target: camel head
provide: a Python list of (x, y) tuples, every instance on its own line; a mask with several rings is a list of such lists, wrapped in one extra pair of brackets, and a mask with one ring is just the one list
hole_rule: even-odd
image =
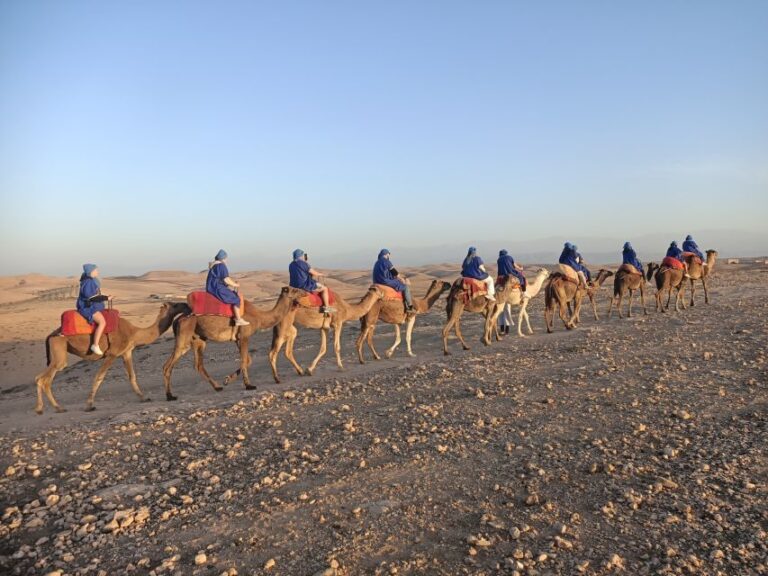
[(659, 265), (653, 262), (649, 262), (647, 266), (647, 269), (646, 278), (649, 282), (651, 280), (654, 274), (660, 267)]
[(717, 259), (718, 255), (719, 255), (717, 251), (713, 249), (708, 249), (710, 250), (706, 250), (706, 261), (709, 262), (713, 262)]
[(278, 301), (286, 299), (291, 301), (291, 308), (296, 308), (300, 306), (300, 300), (304, 297), (306, 293), (302, 290), (294, 288), (290, 286), (285, 286), (281, 288), (281, 292)]
[(609, 270), (601, 268), (599, 271), (595, 280), (595, 284), (601, 286), (604, 281), (611, 276), (613, 276), (613, 272)]
[(438, 280), (433, 280), (430, 285), (427, 291), (427, 297), (435, 294), (440, 295), (445, 291), (450, 290), (451, 284), (447, 282)]
[(540, 268), (537, 272), (536, 275), (536, 279), (540, 278), (543, 280), (547, 278), (550, 274), (548, 270), (544, 268)]
[(383, 300), (385, 296), (384, 292), (374, 284), (373, 284), (369, 287), (367, 295), (366, 296), (371, 293), (373, 293), (377, 296), (377, 300)]

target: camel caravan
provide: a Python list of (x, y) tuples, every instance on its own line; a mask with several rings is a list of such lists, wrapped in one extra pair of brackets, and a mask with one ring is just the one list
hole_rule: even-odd
[[(86, 403), (86, 411), (94, 410), (97, 392), (114, 360), (122, 358), (131, 387), (142, 402), (147, 400), (139, 386), (131, 357), (136, 346), (148, 345), (172, 328), (175, 339), (173, 351), (162, 368), (166, 400), (176, 400), (171, 383), (173, 368), (191, 348), (196, 369), (216, 392), (240, 376), (246, 390), (255, 390), (249, 379), (249, 339), (258, 332), (272, 329), (272, 341), (267, 358), (276, 384), (280, 382), (277, 363), (281, 350), (298, 375), (312, 375), (327, 351), (329, 332), (333, 330), (333, 346), (337, 367), (343, 371), (341, 335), (346, 322), (360, 321), (360, 332), (355, 342), (359, 362), (363, 365), (366, 345), (375, 360), (382, 359), (374, 347), (373, 334), (379, 321), (394, 325), (394, 342), (383, 354), (390, 359), (401, 344), (401, 326), (405, 326), (406, 355), (414, 357), (412, 341), (416, 319), (428, 313), (445, 292), (447, 320), (442, 330), (443, 354), (449, 355), (448, 337), (453, 330), (463, 349), (470, 350), (461, 331), (461, 319), (465, 311), (483, 316), (482, 344), (488, 345), (508, 334), (513, 309), (517, 309), (517, 333), (522, 338), (524, 322), (529, 335), (533, 333), (528, 314), (529, 302), (543, 292), (546, 332), (552, 332), (555, 308), (567, 330), (577, 329), (583, 298), (589, 298), (595, 320), (599, 320), (596, 299), (607, 278), (614, 277), (607, 316), (610, 320), (614, 307), (622, 318), (623, 300), (627, 297), (627, 315), (631, 318), (633, 297), (639, 291), (643, 314), (648, 314), (644, 291), (655, 283), (656, 312), (667, 312), (674, 291), (676, 312), (686, 308), (684, 293), (687, 279), (691, 288), (690, 307), (695, 305), (695, 282), (701, 281), (706, 304), (710, 302), (707, 283), (713, 272), (718, 254), (714, 249), (703, 254), (689, 235), (680, 248), (672, 241), (660, 265), (652, 262), (644, 268), (629, 241), (623, 246), (622, 263), (616, 272), (601, 268), (594, 278), (575, 244), (565, 243), (555, 273), (540, 267), (529, 281), (523, 270), (505, 250), (500, 250), (495, 280), (473, 246), (468, 249), (460, 275), (452, 284), (434, 279), (421, 299), (412, 297), (409, 280), (393, 266), (390, 251), (382, 248), (373, 267), (371, 287), (356, 301), (347, 301), (322, 282), (324, 275), (310, 265), (304, 251), (296, 249), (289, 267), (290, 279), (270, 308), (262, 309), (244, 298), (227, 267), (228, 254), (221, 249), (210, 263), (205, 290), (190, 292), (185, 301), (163, 303), (153, 324), (143, 327), (134, 326), (112, 307), (112, 297), (102, 294), (98, 266), (84, 264), (76, 309), (63, 312), (60, 326), (46, 338), (47, 368), (35, 378), (37, 389), (36, 413), (43, 414), (43, 395), (58, 412), (65, 411), (52, 394), (53, 377), (67, 366), (68, 353), (89, 361), (101, 361)], [(205, 369), (203, 354), (208, 342), (233, 342), (240, 356), (236, 369), (219, 384)], [(300, 327), (320, 331), (320, 350), (306, 369), (295, 360), (294, 345)]]

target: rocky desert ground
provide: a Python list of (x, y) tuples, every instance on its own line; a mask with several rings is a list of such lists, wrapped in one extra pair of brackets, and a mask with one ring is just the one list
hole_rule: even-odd
[[(0, 573), (14, 575), (239, 575), (472, 574), (549, 575), (664, 574), (745, 575), (768, 573), (768, 399), (766, 353), (768, 342), (768, 265), (718, 265), (711, 283), (711, 304), (705, 306), (701, 290), (695, 307), (675, 313), (643, 315), (637, 301), (632, 319), (605, 318), (610, 288), (598, 296), (599, 322), (584, 308), (580, 328), (567, 332), (558, 320), (554, 334), (545, 334), (541, 295), (529, 307), (535, 334), (527, 339), (511, 335), (487, 348), (480, 343), (480, 318), (465, 316), (462, 325), (473, 350), (464, 352), (452, 338), (453, 356), (443, 357), (439, 331), (445, 319), (444, 299), (416, 324), (413, 359), (401, 348), (392, 359), (358, 364), (352, 343), (359, 331), (356, 321), (344, 328), (342, 373), (328, 355), (313, 377), (298, 377), (281, 358), (282, 385), (274, 385), (265, 359), (271, 332), (252, 339), (252, 380), (259, 390), (247, 392), (235, 381), (218, 394), (195, 373), (190, 353), (173, 373), (178, 402), (165, 402), (160, 368), (173, 347), (171, 334), (134, 353), (139, 383), (153, 401), (139, 404), (119, 363), (114, 364), (96, 400), (96, 412), (82, 411), (97, 364), (78, 361), (57, 376), (53, 391), (69, 412), (34, 415), (34, 375), (45, 367), (43, 340), (71, 301), (41, 300), (39, 291), (63, 288), (73, 280), (35, 276), (0, 279)], [(149, 324), (164, 298), (182, 300), (188, 290), (201, 284), (202, 275), (165, 272), (103, 281), (127, 319)], [(285, 280), (284, 275), (256, 271), (239, 275), (247, 295), (267, 307)], [(206, 351), (208, 369), (217, 380), (232, 371), (237, 355), (233, 344), (211, 344)], [(363, 295), (369, 279), (367, 271), (330, 273), (329, 284), (345, 296)], [(419, 296), (433, 278), (453, 280), (453, 266), (434, 266), (408, 270)], [(296, 356), (305, 366), (318, 346), (318, 333), (300, 329)], [(392, 338), (392, 328), (380, 325), (375, 336), (380, 352)]]

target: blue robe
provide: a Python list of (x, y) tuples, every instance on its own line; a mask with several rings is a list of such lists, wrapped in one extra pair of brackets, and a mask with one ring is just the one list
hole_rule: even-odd
[(635, 250), (631, 248), (627, 249), (624, 249), (622, 253), (623, 264), (627, 264), (635, 267), (640, 272), (644, 273), (644, 269), (642, 264), (637, 257)]
[(576, 270), (580, 270), (586, 275), (587, 281), (591, 281), (591, 273), (589, 269), (585, 265), (581, 263), (583, 259), (580, 254), (581, 253), (576, 252), (577, 261), (576, 266)]
[(498, 276), (511, 276), (517, 279), (523, 288), (526, 286), (526, 279), (522, 272), (516, 268), (513, 257), (509, 255), (505, 255), (498, 258), (497, 262), (498, 272)]
[(373, 282), (378, 284), (382, 284), (390, 287), (402, 293), (405, 289), (405, 284), (392, 275), (391, 270), (394, 266), (390, 260), (382, 257), (378, 259), (373, 268), (372, 274)]
[(296, 288), (310, 292), (317, 290), (317, 283), (312, 277), (310, 273), (310, 266), (307, 261), (300, 259), (292, 261), (289, 266), (290, 282), (290, 286)]
[(92, 323), (94, 314), (105, 309), (105, 305), (103, 301), (93, 301), (94, 297), (100, 296), (100, 285), (97, 280), (83, 274), (80, 279), (80, 288), (76, 306), (78, 312), (90, 323)]
[(666, 257), (671, 257), (676, 259), (684, 263), (684, 258), (682, 254), (682, 250), (677, 246), (670, 246), (667, 251)]
[(566, 246), (563, 250), (561, 254), (559, 259), (559, 263), (567, 265), (574, 269), (575, 272), (581, 269), (576, 259), (577, 255), (576, 251), (571, 247)]
[(703, 261), (705, 258), (694, 240), (687, 240), (683, 242), (682, 249), (683, 252), (690, 252), (695, 254)]
[(223, 280), (229, 276), (228, 267), (222, 262), (216, 262), (209, 270), (206, 282), (206, 291), (214, 296), (221, 301), (227, 304), (236, 305), (240, 305), (240, 299), (237, 293), (227, 286)]
[(489, 277), (488, 273), (480, 269), (480, 268), (484, 263), (482, 259), (478, 256), (472, 256), (465, 259), (462, 265), (462, 276), (479, 280), (484, 280)]

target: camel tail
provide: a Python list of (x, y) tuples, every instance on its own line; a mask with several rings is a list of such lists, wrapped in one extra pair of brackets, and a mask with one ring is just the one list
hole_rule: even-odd
[(52, 335), (47, 336), (45, 341), (46, 357), (46, 366), (50, 366), (51, 361), (50, 344), (50, 339)]

